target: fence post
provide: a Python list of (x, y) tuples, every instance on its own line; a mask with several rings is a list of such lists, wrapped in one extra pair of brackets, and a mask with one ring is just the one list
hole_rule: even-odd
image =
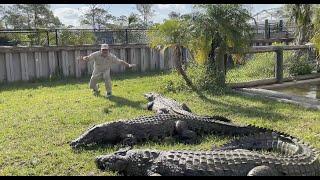
[(125, 29), (126, 42), (127, 45), (128, 43), (128, 29)]
[(267, 20), (266, 18), (265, 23), (265, 29), (264, 36), (265, 34), (265, 39), (266, 39), (270, 38), (268, 37), (269, 33), (269, 31), (268, 18)]
[(49, 35), (49, 31), (47, 29), (46, 33), (47, 37), (47, 45), (50, 46), (50, 40)]
[(279, 48), (275, 51), (276, 53), (276, 77), (277, 83), (281, 83), (283, 80), (283, 49), (281, 47), (277, 47)]
[(283, 30), (283, 20), (280, 20), (279, 23), (279, 32), (282, 32)]
[(55, 29), (55, 36), (56, 42), (56, 46), (58, 46), (58, 31), (59, 30)]

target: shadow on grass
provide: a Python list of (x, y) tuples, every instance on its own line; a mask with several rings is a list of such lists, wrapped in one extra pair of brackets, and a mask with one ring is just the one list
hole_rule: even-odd
[[(36, 89), (39, 87), (54, 87), (68, 85), (85, 84), (89, 84), (90, 78), (90, 76), (86, 76), (79, 79), (78, 79), (74, 77), (67, 77), (63, 79), (55, 80), (44, 79), (34, 80), (27, 82), (19, 81), (21, 82), (5, 83), (0, 83), (0, 91), (25, 90), (23, 89)], [(110, 76), (112, 76), (112, 80), (118, 80), (133, 79), (141, 77), (153, 77), (161, 75), (167, 74), (170, 72), (160, 71), (154, 71), (150, 72), (147, 72), (143, 73), (139, 72), (128, 72), (121, 74), (114, 74)], [(102, 80), (98, 81), (102, 83)]]
[(122, 148), (120, 145), (108, 145), (98, 144), (94, 144), (96, 145), (86, 146), (82, 146), (78, 148), (71, 148), (73, 152), (78, 154), (82, 153), (86, 151), (105, 151), (107, 149), (114, 149), (116, 150)]
[(118, 96), (113, 95), (110, 97), (108, 97), (108, 98), (101, 94), (100, 93), (97, 97), (106, 99), (107, 100), (115, 103), (115, 105), (112, 105), (104, 108), (104, 112), (107, 114), (111, 112), (110, 109), (115, 108), (126, 106), (130, 106), (129, 107), (141, 110), (142, 109), (146, 109), (146, 102), (140, 101), (134, 101)]
[(232, 104), (232, 102), (227, 103), (229, 102), (218, 101), (207, 97), (208, 96), (204, 96), (198, 97), (201, 99), (206, 102), (215, 105), (219, 105), (220, 107), (219, 108), (225, 112), (229, 112), (240, 116), (245, 116), (250, 118), (254, 118), (259, 117), (265, 120), (269, 120), (275, 122), (286, 118), (286, 116), (280, 113), (274, 112), (275, 111), (277, 107), (273, 105), (275, 104), (273, 103), (279, 103), (275, 101), (275, 102), (261, 98), (250, 97), (244, 96), (243, 95), (232, 92), (226, 92), (228, 93), (224, 94), (232, 97), (241, 98), (247, 101), (259, 101), (263, 103), (265, 105), (262, 107), (248, 107), (244, 106), (241, 104)]
[[(132, 146), (122, 145), (124, 144), (119, 143), (113, 144), (115, 145), (107, 144), (97, 144), (86, 146), (84, 145), (75, 149), (73, 148), (72, 147), (72, 151), (79, 154), (88, 151), (96, 151), (100, 152), (101, 151), (105, 151), (106, 149), (111, 150), (117, 151), (121, 149), (133, 149), (145, 146), (151, 145), (170, 146), (174, 146), (180, 144), (186, 145), (189, 146), (196, 146), (206, 141), (207, 138), (212, 136), (216, 136), (222, 139), (226, 139), (230, 141), (238, 137), (233, 136), (231, 137), (232, 136), (225, 135), (220, 133), (221, 134), (209, 134), (199, 135), (196, 139), (196, 140), (191, 142), (179, 139), (179, 138), (172, 136), (165, 137), (164, 139), (154, 140), (149, 140), (137, 143)], [(221, 147), (214, 144), (212, 144), (211, 148), (212, 150), (213, 148), (217, 150)]]

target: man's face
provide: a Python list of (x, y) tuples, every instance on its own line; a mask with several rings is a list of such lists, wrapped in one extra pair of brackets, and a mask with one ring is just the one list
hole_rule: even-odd
[(102, 56), (107, 56), (109, 53), (109, 49), (101, 49)]

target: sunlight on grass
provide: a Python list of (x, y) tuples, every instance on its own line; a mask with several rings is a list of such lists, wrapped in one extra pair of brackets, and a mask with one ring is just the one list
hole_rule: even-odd
[[(88, 87), (88, 79), (59, 81), (55, 82), (21, 83), (15, 83), (8, 85), (1, 84), (0, 89), (0, 175), (116, 175), (115, 173), (98, 171), (94, 163), (94, 158), (99, 155), (113, 152), (118, 148), (101, 148), (89, 150), (74, 151), (69, 147), (69, 142), (76, 138), (92, 125), (120, 119), (129, 119), (144, 115), (150, 115), (154, 113), (144, 109), (148, 101), (142, 95), (147, 92), (153, 91), (161, 93), (180, 102), (186, 102), (194, 113), (202, 115), (218, 115), (225, 116), (238, 124), (253, 124), (285, 132), (302, 139), (320, 149), (319, 135), (320, 131), (320, 111), (306, 110), (300, 107), (257, 98), (251, 98), (229, 93), (223, 96), (217, 96), (207, 95), (209, 100), (202, 100), (194, 93), (184, 91), (177, 93), (168, 92), (164, 91), (165, 81), (170, 75), (162, 73), (151, 73), (142, 75), (130, 74), (113, 76), (113, 91), (114, 97), (107, 99), (102, 96), (94, 97)], [(145, 148), (170, 150), (175, 149), (204, 150), (210, 150), (213, 145), (219, 146), (229, 140), (216, 136), (207, 136), (199, 144), (187, 145), (172, 141), (156, 142), (147, 142), (136, 147)], [(104, 85), (100, 83), (102, 94), (104, 94)]]

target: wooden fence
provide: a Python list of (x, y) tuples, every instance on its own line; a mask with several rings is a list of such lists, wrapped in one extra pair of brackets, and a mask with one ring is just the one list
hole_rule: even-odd
[[(0, 47), (0, 82), (28, 81), (34, 79), (44, 78), (44, 79), (54, 75), (59, 71), (65, 78), (70, 76), (79, 78), (92, 73), (93, 67), (93, 62), (87, 62), (76, 60), (81, 55), (86, 55), (99, 50), (100, 46), (85, 45), (83, 46), (68, 46), (60, 47), (62, 46), (38, 47), (11, 47), (7, 46)], [(132, 71), (143, 72), (157, 70), (167, 70), (173, 68), (172, 49), (160, 50), (152, 49), (144, 44), (128, 44), (124, 45), (110, 45), (111, 52), (115, 54), (118, 57), (128, 62), (138, 64)], [(125, 67), (118, 65), (114, 65), (111, 69), (111, 73), (120, 73), (126, 71)]]
[[(246, 52), (244, 53), (255, 53), (274, 52), (276, 53), (275, 62), (276, 62), (275, 73), (275, 78), (271, 78), (267, 79), (254, 81), (239, 83), (228, 83), (229, 86), (233, 88), (252, 87), (261, 85), (265, 85), (284, 82), (293, 81), (295, 78), (284, 78), (283, 75), (284, 68), (283, 59), (283, 51), (286, 50), (308, 50), (308, 53), (311, 53), (310, 48), (316, 48), (312, 45), (286, 45), (284, 46), (264, 46), (252, 47)], [(218, 66), (217, 71), (221, 74), (222, 78), (221, 82), (222, 81), (225, 82), (226, 68), (226, 56), (223, 56), (219, 55), (219, 49), (218, 47), (216, 51), (217, 55), (217, 62)], [(298, 79), (307, 79), (320, 77), (320, 73), (316, 73), (316, 74), (307, 75), (307, 76), (296, 77), (297, 80)], [(232, 53), (236, 53), (238, 52), (234, 52)]]

